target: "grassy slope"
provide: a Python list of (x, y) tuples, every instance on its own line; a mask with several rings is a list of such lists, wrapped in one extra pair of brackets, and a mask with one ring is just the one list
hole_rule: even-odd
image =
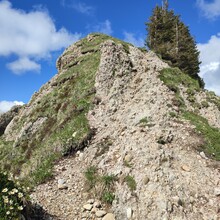
[[(85, 38), (75, 44), (81, 48), (82, 56), (76, 58), (66, 65), (67, 69), (64, 73), (58, 75), (57, 84), (51, 92), (43, 97), (35, 106), (28, 117), (22, 118), (17, 122), (17, 130), (21, 129), (26, 122), (35, 122), (37, 119), (46, 117), (47, 119), (39, 130), (31, 137), (27, 136), (18, 141), (16, 149), (13, 146), (13, 142), (5, 142), (2, 136), (0, 139), (0, 165), (3, 170), (9, 170), (14, 173), (18, 173), (22, 172), (28, 182), (34, 185), (42, 182), (49, 178), (52, 174), (52, 167), (54, 162), (68, 152), (72, 148), (77, 148), (80, 144), (90, 132), (88, 121), (86, 117), (88, 112), (92, 107), (92, 103), (95, 93), (94, 83), (100, 60), (100, 46), (105, 40), (110, 39), (122, 44), (125, 51), (129, 51), (128, 44), (105, 35), (99, 34), (94, 34), (95, 38), (90, 42)], [(64, 55), (66, 54), (70, 55), (71, 51), (67, 51)], [(35, 102), (32, 99), (31, 103)]]
[[(203, 136), (205, 141), (202, 150), (206, 152), (206, 154), (217, 160), (220, 160), (220, 130), (209, 125), (208, 120), (203, 117), (197, 114), (197, 109), (203, 107), (203, 105), (208, 105), (208, 102), (213, 102), (219, 109), (220, 103), (220, 99), (212, 93), (209, 92), (208, 95), (207, 103), (201, 102), (203, 103), (196, 103), (194, 96), (195, 92), (200, 90), (198, 81), (183, 73), (177, 68), (167, 68), (162, 70), (159, 77), (168, 87), (172, 91), (175, 93), (174, 104), (180, 107), (181, 113), (179, 117), (183, 118), (190, 121), (196, 128), (198, 134)], [(187, 100), (188, 99), (194, 107), (195, 111), (193, 112), (187, 111), (184, 101), (180, 94), (179, 86), (184, 86), (188, 89), (186, 92), (188, 96)]]

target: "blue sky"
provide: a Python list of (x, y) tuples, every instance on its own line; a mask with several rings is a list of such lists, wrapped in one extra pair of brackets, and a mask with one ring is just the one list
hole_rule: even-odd
[[(156, 4), (161, 5), (162, 0), (141, 0), (137, 1), (129, 0), (113, 0), (109, 1), (97, 0), (46, 0), (0, 0), (0, 108), (0, 112), (8, 110), (12, 105), (22, 103), (27, 103), (34, 92), (38, 90), (41, 86), (57, 73), (55, 66), (56, 59), (63, 52), (64, 48), (90, 33), (91, 32), (102, 32), (132, 43), (138, 46), (143, 46), (146, 35), (145, 24)], [(169, 0), (170, 9), (181, 15), (183, 22), (189, 26), (192, 34), (195, 38), (198, 45), (198, 49), (201, 51), (200, 58), (202, 62), (200, 75), (204, 78), (207, 89), (215, 91), (220, 96), (220, 0), (185, 0), (179, 1)]]

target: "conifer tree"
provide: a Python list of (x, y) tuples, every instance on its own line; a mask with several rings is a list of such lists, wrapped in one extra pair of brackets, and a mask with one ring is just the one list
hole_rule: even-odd
[(180, 68), (183, 72), (198, 80), (200, 87), (204, 88), (204, 83), (202, 79), (198, 76), (200, 63), (199, 60), (199, 52), (196, 45), (194, 38), (190, 34), (189, 28), (180, 20), (180, 16), (176, 15), (173, 10), (168, 10), (168, 0), (164, 0), (162, 7), (157, 6), (154, 8), (152, 16), (149, 18), (149, 22), (146, 23), (148, 34), (146, 39), (146, 43), (149, 48), (157, 54), (161, 56), (161, 58), (169, 62), (172, 66)]

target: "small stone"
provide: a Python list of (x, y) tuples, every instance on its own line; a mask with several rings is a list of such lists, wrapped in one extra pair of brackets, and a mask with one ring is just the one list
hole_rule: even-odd
[(58, 189), (67, 189), (68, 187), (65, 183), (67, 182), (63, 179), (59, 179), (58, 182)]
[(61, 185), (66, 183), (67, 182), (63, 179), (58, 179), (58, 184), (60, 184)]
[(101, 203), (99, 201), (95, 201), (97, 202), (94, 202), (94, 207), (99, 208), (101, 208)]
[(91, 211), (91, 213), (95, 214), (98, 210), (96, 207), (93, 207)]
[(94, 203), (94, 199), (90, 199), (86, 202), (89, 204), (93, 204)]
[(113, 214), (112, 213), (108, 213), (101, 219), (104, 220), (115, 220), (115, 218)]
[(89, 204), (87, 204), (83, 206), (84, 210), (91, 211), (93, 207), (93, 205)]
[(216, 196), (220, 196), (220, 188), (215, 188), (214, 191), (214, 195)]
[(127, 218), (130, 219), (131, 219), (132, 215), (132, 210), (129, 206), (129, 209), (128, 207), (126, 211), (127, 215)]
[(98, 217), (102, 217), (106, 215), (106, 211), (102, 210), (99, 210), (94, 214)]
[(76, 137), (77, 133), (78, 132), (74, 132), (72, 135), (72, 137)]
[(58, 189), (67, 189), (69, 187), (65, 184), (58, 184)]
[(191, 170), (187, 165), (183, 165), (182, 167), (181, 165), (181, 169), (187, 172), (190, 172)]
[(127, 154), (124, 158), (125, 161), (130, 162), (132, 160), (132, 156), (129, 154)]
[(150, 180), (146, 175), (143, 179), (143, 182), (145, 185), (148, 184), (148, 183)]
[(200, 156), (204, 159), (208, 159), (203, 151), (201, 153), (200, 151)]

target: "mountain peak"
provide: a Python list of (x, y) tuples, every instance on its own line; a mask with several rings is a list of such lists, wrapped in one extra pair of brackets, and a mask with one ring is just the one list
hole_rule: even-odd
[[(41, 185), (37, 186), (32, 198), (44, 207), (52, 215), (56, 215), (58, 219), (89, 218), (96, 218), (92, 211), (85, 212), (81, 210), (89, 198), (111, 203), (110, 210), (117, 219), (203, 219), (218, 218), (218, 198), (219, 180), (218, 163), (212, 159), (220, 159), (219, 151), (220, 131), (220, 112), (219, 97), (198, 87), (196, 81), (176, 68), (171, 68), (152, 52), (144, 51), (120, 40), (101, 34), (91, 34), (67, 48), (57, 61), (58, 73), (34, 95), (29, 103), (23, 107), (7, 126), (1, 139), (1, 147), (3, 151), (1, 163), (1, 167), (9, 169), (34, 184), (40, 184), (53, 174), (52, 180)], [(61, 184), (67, 184), (63, 188), (66, 193), (57, 188), (57, 182)], [(87, 188), (88, 180), (93, 181), (91, 185)], [(59, 162), (52, 168), (54, 160)]]

